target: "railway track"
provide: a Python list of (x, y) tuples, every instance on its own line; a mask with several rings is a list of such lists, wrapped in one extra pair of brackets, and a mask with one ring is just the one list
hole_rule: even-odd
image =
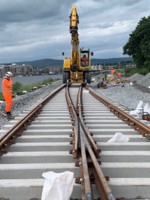
[[(75, 87), (62, 85), (45, 99), (37, 106), (33, 109), (25, 111), (22, 118), (16, 117), (14, 121), (11, 121), (9, 129), (5, 136), (0, 141), (0, 151), (1, 155), (0, 162), (0, 199), (19, 200), (29, 200), (33, 199), (40, 200), (44, 181), (42, 177), (42, 172), (52, 171), (57, 172), (70, 171), (74, 173), (74, 188), (70, 199), (85, 199), (89, 200), (96, 199), (108, 200), (123, 199), (150, 199), (150, 194), (149, 190), (150, 182), (150, 145), (149, 140), (150, 128), (127, 114), (121, 109), (97, 95), (94, 91), (89, 88)], [(129, 142), (108, 142), (118, 131), (129, 137)], [(11, 122), (16, 124), (11, 128)]]

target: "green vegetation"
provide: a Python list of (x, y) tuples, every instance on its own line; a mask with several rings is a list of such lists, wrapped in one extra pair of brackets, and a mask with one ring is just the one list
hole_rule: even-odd
[[(141, 68), (147, 68), (149, 72), (150, 70), (150, 33), (150, 16), (146, 17), (148, 18), (144, 17), (139, 21), (139, 22), (135, 30), (130, 34), (128, 42), (127, 42), (123, 48), (123, 53), (133, 57), (133, 59), (137, 66), (138, 70)], [(145, 73), (143, 70), (142, 73)]]
[(30, 85), (23, 85), (19, 82), (15, 82), (13, 85), (13, 94), (21, 95), (25, 93), (21, 92), (24, 91), (30, 92), (34, 90), (36, 87), (36, 89), (40, 88), (44, 85), (51, 84), (54, 80), (50, 78), (51, 79), (43, 80), (43, 81), (39, 83), (35, 83)]
[(19, 94), (22, 90), (23, 85), (19, 82), (17, 82), (13, 84), (13, 93)]
[[(25, 93), (23, 91), (31, 92), (36, 89), (38, 89), (42, 87), (44, 86), (42, 85), (46, 85), (50, 84), (55, 81), (60, 80), (58, 79), (52, 80), (54, 79), (48, 78), (50, 79), (43, 80), (43, 81), (39, 83), (35, 83), (30, 85), (23, 85), (19, 82), (15, 82), (13, 85), (13, 94), (22, 95)], [(1, 92), (0, 95), (0, 100), (3, 100), (3, 96)]]
[(2, 93), (0, 93), (0, 100), (4, 100), (3, 97)]
[(130, 76), (131, 76), (136, 73), (143, 75), (147, 75), (145, 74), (149, 73), (149, 69), (147, 68), (129, 68), (125, 70), (125, 76), (129, 77)]

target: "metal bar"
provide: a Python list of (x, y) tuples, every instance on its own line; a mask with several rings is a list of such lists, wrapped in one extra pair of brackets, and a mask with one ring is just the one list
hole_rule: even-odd
[(101, 199), (106, 200), (115, 200), (115, 199), (110, 188), (106, 179), (96, 158), (89, 144), (88, 143), (87, 141), (86, 143), (86, 147), (91, 158), (94, 168), (92, 172), (94, 172), (96, 183), (97, 188), (99, 192)]
[(78, 102), (78, 109), (80, 120), (82, 127), (83, 128), (86, 135), (88, 139), (88, 140), (92, 146), (93, 151), (94, 150), (96, 157), (99, 157), (100, 150), (97, 146), (93, 138), (90, 133), (90, 132), (84, 122), (82, 115), (82, 108), (81, 110), (82, 106), (82, 85), (79, 89)]
[(82, 199), (85, 200), (91, 200), (93, 199), (92, 196), (91, 184), (90, 181), (88, 168), (87, 159), (85, 145), (85, 141), (83, 139), (84, 135), (82, 131), (80, 135), (81, 147), (81, 158), (82, 162), (81, 166), (82, 170), (81, 171), (82, 174), (81, 174), (83, 178), (83, 181), (81, 182), (82, 188)]
[(79, 140), (78, 142), (79, 138), (78, 133), (79, 133), (78, 120), (75, 110), (74, 106), (73, 105), (72, 101), (70, 97), (69, 90), (69, 86), (67, 85), (65, 89), (65, 93), (66, 99), (68, 106), (69, 109), (74, 123), (73, 126), (74, 126), (73, 131), (74, 129), (74, 136), (73, 151), (73, 157), (76, 158), (77, 158), (78, 154), (78, 148)]

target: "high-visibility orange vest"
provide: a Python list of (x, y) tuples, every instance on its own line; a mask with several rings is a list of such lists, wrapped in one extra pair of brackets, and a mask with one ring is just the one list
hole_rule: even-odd
[(122, 75), (119, 71), (117, 75), (119, 79), (120, 77), (121, 79), (121, 75)]
[(111, 74), (114, 75), (115, 71), (114, 69), (111, 69)]
[(12, 88), (13, 84), (12, 79), (8, 80), (9, 79), (4, 78), (2, 82), (2, 91), (4, 96), (7, 95), (12, 95)]
[(5, 77), (2, 82), (2, 89), (3, 95), (5, 102), (6, 106), (5, 104), (5, 111), (7, 112), (11, 112), (12, 106), (12, 102), (13, 104), (12, 99), (12, 86), (13, 84), (12, 79), (8, 79)]

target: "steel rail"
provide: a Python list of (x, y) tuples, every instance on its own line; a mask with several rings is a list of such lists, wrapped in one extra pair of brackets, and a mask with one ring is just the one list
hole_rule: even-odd
[(26, 129), (26, 127), (30, 122), (30, 121), (34, 119), (42, 109), (44, 105), (54, 97), (59, 91), (65, 87), (65, 84), (62, 85), (54, 90), (51, 94), (47, 97), (31, 111), (22, 119), (13, 126), (0, 140), (0, 152), (1, 156), (2, 154), (7, 152), (7, 148), (13, 143), (14, 143), (15, 139), (20, 135), (22, 131)]
[[(97, 154), (95, 155), (93, 151), (93, 147), (91, 141), (88, 136), (89, 136), (89, 130), (88, 133), (86, 132), (88, 129), (85, 125), (82, 116), (82, 108), (81, 110), (82, 104), (82, 87), (80, 87), (79, 92), (78, 98), (78, 102), (79, 114), (81, 123), (84, 123), (81, 125), (84, 125), (85, 129), (83, 129), (86, 137), (83, 136), (82, 135), (82, 139), (84, 137), (84, 142), (86, 149), (87, 152), (91, 159), (90, 160), (89, 169), (89, 173), (93, 172), (95, 182), (101, 199), (106, 200), (115, 200), (115, 199), (109, 186), (105, 176), (104, 175), (100, 166), (97, 158)], [(92, 161), (92, 166), (91, 164)], [(98, 153), (97, 151), (96, 153)], [(93, 138), (92, 139), (93, 141)]]
[(80, 183), (81, 184), (82, 196), (82, 200), (92, 200), (92, 193), (90, 179), (88, 171), (88, 168), (85, 144), (83, 140), (83, 137), (81, 133), (82, 129), (80, 125), (79, 118), (77, 110), (75, 110), (74, 106), (73, 106), (71, 98), (69, 92), (69, 86), (67, 86), (66, 89), (66, 100), (68, 105), (71, 110), (70, 114), (71, 112), (72, 119), (74, 119), (74, 139), (74, 145), (74, 149), (73, 153), (77, 153), (75, 154), (82, 157), (80, 159), (81, 161), (79, 165), (80, 165), (80, 171), (81, 177), (77, 177), (76, 179), (76, 183)]
[(68, 107), (69, 110), (73, 121), (73, 132), (71, 136), (73, 137), (73, 139), (71, 143), (73, 144), (73, 150), (70, 151), (71, 154), (73, 154), (73, 157), (76, 158), (78, 157), (78, 120), (75, 109), (74, 108), (70, 95), (69, 90), (69, 86), (67, 85), (65, 89), (65, 95)]
[(81, 156), (80, 161), (81, 161), (79, 165), (80, 165), (80, 171), (81, 177), (80, 181), (82, 190), (82, 199), (85, 200), (92, 200), (93, 198), (91, 183), (89, 172), (88, 164), (88, 160), (86, 147), (86, 143), (87, 139), (85, 135), (85, 130), (84, 130), (80, 119), (81, 109), (80, 97), (82, 92), (82, 85), (81, 85), (78, 91), (77, 100), (77, 105), (76, 103), (77, 108), (76, 111), (78, 115), (78, 123), (80, 123), (80, 130), (79, 134), (80, 140)]
[(91, 159), (93, 167), (89, 167), (89, 171), (92, 175), (93, 174), (96, 185), (100, 195), (101, 199), (106, 200), (115, 200), (115, 199), (110, 188), (108, 184), (107, 179), (104, 175), (100, 166), (91, 148), (91, 147), (87, 141), (86, 143), (86, 147)]
[(108, 107), (110, 110), (112, 112), (124, 121), (129, 125), (136, 130), (137, 130), (145, 137), (150, 138), (150, 127), (141, 122), (137, 119), (136, 119), (128, 114), (111, 103), (109, 102), (105, 99), (99, 95), (92, 89), (88, 87), (88, 89), (91, 95), (95, 97), (98, 100)]
[(82, 127), (88, 139), (88, 140), (90, 143), (92, 147), (92, 149), (93, 149), (96, 156), (97, 157), (99, 157), (100, 150), (97, 146), (92, 136), (92, 135), (89, 130), (85, 124), (84, 120), (82, 116), (82, 96), (81, 98), (82, 94), (82, 87), (79, 88), (78, 103), (78, 107), (77, 109), (79, 113), (79, 116)]
[(81, 158), (80, 169), (81, 177), (82, 177), (80, 181), (81, 182), (82, 194), (82, 199), (85, 200), (92, 200), (93, 198), (92, 190), (91, 185), (89, 172), (88, 165), (88, 160), (87, 156), (86, 147), (85, 138), (83, 134), (81, 132), (80, 136), (81, 150)]

